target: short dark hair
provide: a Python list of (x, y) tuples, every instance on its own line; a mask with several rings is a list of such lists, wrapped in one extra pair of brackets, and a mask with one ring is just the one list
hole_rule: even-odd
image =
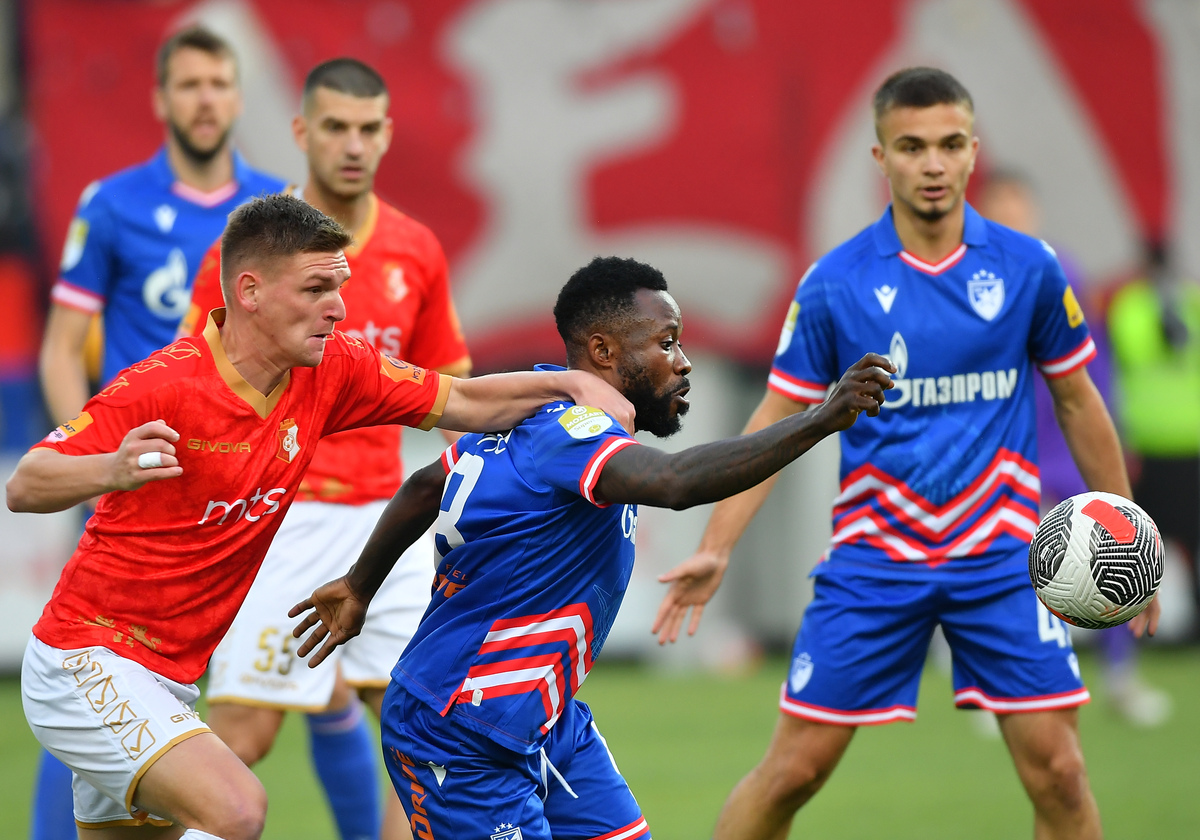
[(262, 261), (288, 257), (301, 253), (330, 253), (344, 250), (352, 241), (350, 234), (337, 222), (306, 202), (286, 193), (279, 193), (256, 198), (242, 205), (231, 213), (221, 240), (221, 285), (227, 303), (231, 298), (231, 284), (248, 260)]
[(967, 89), (950, 74), (940, 69), (928, 67), (910, 67), (891, 74), (876, 91), (873, 100), (873, 111), (877, 134), (879, 123), (889, 110), (900, 107), (924, 108), (942, 104), (963, 105), (970, 113), (974, 113), (973, 101)]
[(313, 95), (318, 88), (325, 88), (360, 98), (371, 98), (388, 94), (386, 83), (380, 74), (370, 66), (354, 58), (340, 57), (323, 62), (312, 69), (306, 77), (303, 89), (303, 103), (306, 108), (311, 101)]
[(585, 348), (588, 338), (597, 331), (615, 332), (621, 330), (636, 311), (635, 295), (640, 290), (667, 291), (667, 283), (661, 271), (632, 258), (595, 257), (587, 266), (575, 272), (560, 291), (554, 309), (556, 325), (566, 347), (568, 362), (578, 358)]
[(156, 73), (157, 83), (160, 88), (165, 87), (167, 81), (169, 62), (176, 52), (185, 48), (198, 50), (216, 57), (229, 59), (234, 65), (236, 77), (237, 69), (237, 58), (232, 46), (225, 39), (203, 26), (196, 24), (179, 30), (169, 37), (159, 48), (156, 59)]

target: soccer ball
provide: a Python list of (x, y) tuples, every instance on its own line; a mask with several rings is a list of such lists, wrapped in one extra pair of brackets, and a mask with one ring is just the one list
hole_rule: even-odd
[(1029, 550), (1029, 574), (1037, 596), (1049, 610), (1071, 624), (1088, 629), (1101, 629), (1124, 623), (1139, 614), (1150, 603), (1161, 582), (1164, 569), (1164, 549), (1156, 524), (1139, 506), (1120, 496), (1101, 492), (1089, 492), (1066, 499), (1051, 510), (1037, 528)]

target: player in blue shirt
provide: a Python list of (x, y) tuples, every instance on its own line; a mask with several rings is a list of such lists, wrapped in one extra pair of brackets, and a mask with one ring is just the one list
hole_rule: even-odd
[[(1034, 806), (1037, 838), (1099, 838), (1101, 821), (1089, 788), (1078, 736), (1076, 707), (1088, 700), (1065, 627), (1036, 600), (1027, 576), (1027, 548), (1038, 520), (1039, 487), (1032, 380), (1035, 365), (1048, 383), (1065, 437), (1088, 487), (1129, 497), (1130, 490), (1113, 424), (1084, 366), (1096, 353), (1081, 310), (1051, 249), (1042, 242), (983, 219), (964, 200), (978, 146), (970, 95), (951, 75), (928, 68), (912, 68), (892, 75), (875, 94), (876, 162), (889, 183), (892, 203), (879, 221), (822, 258), (803, 277), (786, 319), (766, 395), (747, 426), (748, 433), (821, 402), (839, 362), (867, 351), (887, 352), (897, 369), (896, 381), (877, 422), (856, 425), (841, 436), (841, 491), (834, 503), (832, 545), (815, 571), (814, 595), (796, 639), (791, 669), (781, 693), (779, 723), (763, 761), (732, 791), (714, 831), (716, 840), (783, 837), (795, 813), (829, 778), (858, 726), (915, 719), (918, 684), (932, 630), (939, 623), (952, 649), (955, 703), (995, 711), (1021, 780)], [(773, 484), (768, 482), (715, 508), (697, 554), (661, 578), (673, 582), (654, 623), (662, 641), (675, 639), (690, 607), (693, 633), (702, 607), (720, 584), (731, 550)], [(1137, 629), (1157, 622), (1154, 604)]]
[[(852, 425), (860, 411), (878, 415), (891, 366), (882, 356), (869, 354), (848, 369), (822, 407), (746, 437), (697, 446), (672, 455), (641, 445), (608, 414), (587, 406), (555, 402), (505, 434), (468, 435), (403, 485), (381, 518), (364, 552), (347, 576), (323, 587), (292, 613), (317, 605), (295, 632), (318, 626), (298, 651), (304, 655), (329, 636), (309, 666), (358, 630), (367, 604), (400, 552), (436, 520), (439, 567), (431, 605), (392, 673), (382, 717), (385, 760), (416, 837), (490, 837), (501, 840), (565, 837), (628, 840), (649, 837), (649, 828), (584, 704), (573, 698), (599, 653), (614, 621), (632, 570), (639, 503), (679, 509), (720, 499), (751, 487), (793, 460), (826, 435)], [(561, 292), (554, 311), (570, 367), (591, 372), (620, 390), (635, 406), (637, 428), (664, 437), (677, 430), (687, 405), (689, 363), (679, 343), (682, 319), (659, 271), (632, 260), (598, 258), (574, 275)]]
[[(158, 50), (154, 107), (167, 132), (164, 147), (148, 161), (86, 186), (67, 234), (58, 281), (53, 288), (40, 359), (41, 384), (52, 421), (57, 425), (78, 416), (90, 395), (85, 348), (94, 317), (102, 318), (103, 342), (100, 384), (106, 384), (116, 373), (172, 342), (190, 303), (191, 285), (203, 254), (224, 229), (228, 213), (251, 197), (281, 191), (285, 182), (250, 168), (230, 146), (230, 133), (241, 108), (236, 58), (227, 41), (197, 25), (174, 34)], [(70, 770), (45, 752), (34, 800), (33, 833), (34, 840), (64, 840), (77, 837), (71, 803)]]

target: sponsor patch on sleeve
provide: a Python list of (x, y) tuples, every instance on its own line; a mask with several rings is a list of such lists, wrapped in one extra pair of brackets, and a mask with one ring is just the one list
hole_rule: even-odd
[(585, 440), (596, 436), (613, 426), (613, 420), (601, 410), (593, 407), (577, 405), (572, 407), (561, 414), (558, 420), (560, 424), (571, 437), (578, 440)]
[(406, 362), (381, 353), (382, 361), (381, 370), (382, 374), (397, 382), (410, 381), (420, 385), (424, 380), (427, 372), (424, 368), (416, 367)]
[(66, 440), (82, 431), (92, 424), (93, 419), (89, 412), (84, 411), (76, 418), (61, 425), (51, 432), (44, 440), (44, 442), (51, 443), (59, 443)]
[(86, 220), (77, 217), (72, 220), (67, 233), (60, 266), (60, 270), (68, 271), (78, 264), (83, 254), (90, 226)]
[(1062, 298), (1069, 325), (1072, 328), (1078, 327), (1084, 320), (1084, 315), (1081, 307), (1077, 300), (1072, 288), (1068, 286), (1065, 291)]
[(799, 302), (793, 300), (788, 309), (780, 336), (778, 347), (776, 353), (777, 356), (785, 352), (790, 345), (794, 332), (800, 308)]

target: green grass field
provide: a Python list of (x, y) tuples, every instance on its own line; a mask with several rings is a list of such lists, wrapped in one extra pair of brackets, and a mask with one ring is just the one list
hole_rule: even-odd
[[(1004, 840), (1031, 836), (1031, 813), (1000, 742), (977, 735), (968, 715), (952, 709), (949, 678), (929, 668), (923, 682), (919, 722), (862, 729), (828, 787), (801, 813), (792, 837), (879, 840)], [(662, 675), (629, 665), (599, 663), (580, 695), (589, 703), (658, 840), (707, 838), (728, 789), (759, 759), (776, 719), (776, 698), (786, 663), (771, 659), (752, 676)], [(1152, 731), (1135, 730), (1114, 717), (1106, 705), (1094, 658), (1085, 654), (1083, 664), (1096, 700), (1082, 711), (1082, 731), (1092, 781), (1109, 838), (1196, 838), (1200, 830), (1200, 650), (1152, 650), (1143, 658), (1146, 678), (1170, 692), (1176, 707), (1168, 725)], [(290, 718), (273, 753), (259, 768), (271, 800), (265, 839), (320, 840), (336, 837), (307, 760), (303, 725)], [(28, 806), (38, 751), (22, 717), (17, 680), (0, 681), (0, 810), (7, 818), (3, 836), (26, 837)]]

